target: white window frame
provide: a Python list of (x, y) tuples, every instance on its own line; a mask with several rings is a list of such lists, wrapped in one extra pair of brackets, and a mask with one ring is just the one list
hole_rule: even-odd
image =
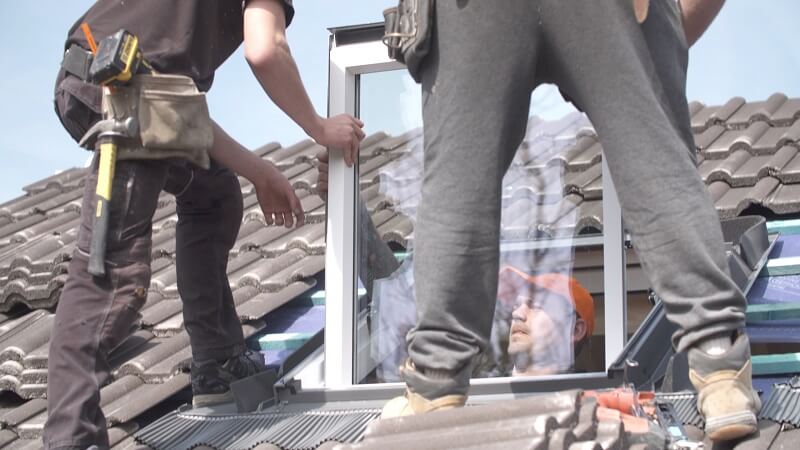
[[(326, 264), (325, 276), (326, 290), (326, 316), (324, 358), (324, 389), (357, 388), (355, 357), (355, 309), (357, 289), (358, 217), (356, 209), (358, 188), (358, 166), (347, 168), (340, 152), (331, 152), (329, 167)], [(603, 189), (603, 220), (605, 324), (605, 364), (607, 370), (622, 352), (626, 339), (627, 326), (624, 234), (619, 201), (604, 158), (602, 163)], [(330, 116), (345, 113), (358, 115), (358, 75), (404, 69), (403, 65), (389, 58), (386, 47), (380, 40), (337, 45), (335, 35), (331, 41), (329, 60), (329, 87), (328, 110)], [(472, 380), (472, 384), (509, 383), (509, 378)], [(574, 374), (578, 378), (586, 374)]]

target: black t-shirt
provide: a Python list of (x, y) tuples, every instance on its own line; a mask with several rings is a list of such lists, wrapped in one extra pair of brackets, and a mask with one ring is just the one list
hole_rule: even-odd
[[(75, 43), (86, 49), (89, 47), (80, 26), (84, 22), (88, 23), (94, 37), (97, 42), (123, 28), (136, 35), (146, 60), (159, 72), (190, 76), (202, 91), (206, 91), (211, 87), (215, 70), (243, 43), (243, 0), (98, 0), (70, 29), (65, 50)], [(287, 26), (291, 23), (294, 13), (292, 0), (283, 0)]]

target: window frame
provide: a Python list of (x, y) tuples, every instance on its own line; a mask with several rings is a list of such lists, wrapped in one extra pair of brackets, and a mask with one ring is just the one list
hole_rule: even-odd
[[(326, 316), (323, 374), (323, 385), (313, 387), (336, 391), (353, 389), (360, 391), (381, 392), (381, 387), (368, 388), (356, 382), (356, 327), (355, 310), (357, 290), (358, 216), (356, 209), (358, 189), (358, 164), (348, 169), (340, 152), (331, 152), (329, 166), (328, 203), (325, 264)], [(591, 379), (602, 384), (602, 379), (608, 379), (608, 369), (622, 353), (627, 337), (627, 307), (625, 238), (619, 201), (604, 157), (602, 161), (604, 278), (605, 360), (606, 372), (583, 374), (568, 374), (551, 377), (507, 377), (470, 380), (474, 391), (497, 392), (508, 390), (515, 392), (524, 385), (533, 392), (546, 387), (568, 386), (571, 380), (584, 385)], [(332, 31), (329, 57), (328, 115), (332, 116), (343, 113), (359, 116), (359, 85), (360, 75), (406, 69), (403, 65), (389, 58), (386, 48), (373, 29), (366, 33), (356, 26)], [(399, 383), (381, 383), (386, 389), (397, 390)], [(354, 38), (344, 36), (353, 31), (361, 35)]]

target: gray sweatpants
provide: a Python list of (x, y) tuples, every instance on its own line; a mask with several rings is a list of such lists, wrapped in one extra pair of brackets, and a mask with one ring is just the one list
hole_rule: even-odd
[(745, 298), (729, 276), (718, 217), (696, 169), (685, 89), (687, 51), (675, 0), (652, 0), (649, 19), (640, 26), (635, 20), (630, 0), (449, 0), (438, 1), (433, 46), (422, 72), (425, 163), (422, 196), (416, 229), (415, 271), (418, 324), (408, 335), (409, 357), (419, 368), (456, 371), (455, 380), (437, 380), (412, 372), (406, 379), (411, 389), (428, 398), (467, 391), (472, 359), (487, 346), (497, 289), (502, 180), (525, 133), (531, 92), (540, 81), (555, 82), (587, 113), (598, 133), (621, 202), (624, 220), (654, 290), (664, 299), (668, 318), (681, 326), (672, 343), (682, 351), (711, 335), (744, 327)]

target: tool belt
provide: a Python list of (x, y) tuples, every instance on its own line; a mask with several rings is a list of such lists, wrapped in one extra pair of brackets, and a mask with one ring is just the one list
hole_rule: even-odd
[[(137, 74), (130, 83), (115, 87), (108, 93), (103, 95), (102, 106), (103, 117), (124, 121), (130, 118), (135, 126), (135, 137), (119, 139), (117, 160), (132, 160), (182, 158), (206, 169), (210, 166), (208, 151), (213, 143), (213, 129), (206, 100), (205, 93), (199, 91), (191, 78), (183, 75), (155, 74)], [(91, 53), (74, 44), (65, 54), (62, 66), (66, 72), (85, 80), (92, 61)], [(88, 133), (80, 142), (83, 147), (93, 150), (96, 138)]]
[(383, 42), (389, 48), (389, 57), (405, 64), (409, 72), (416, 82), (421, 82), (421, 67), (424, 60), (430, 51), (432, 33), (435, 17), (435, 0), (399, 0), (397, 7), (387, 9), (383, 12), (385, 19), (385, 29)]

